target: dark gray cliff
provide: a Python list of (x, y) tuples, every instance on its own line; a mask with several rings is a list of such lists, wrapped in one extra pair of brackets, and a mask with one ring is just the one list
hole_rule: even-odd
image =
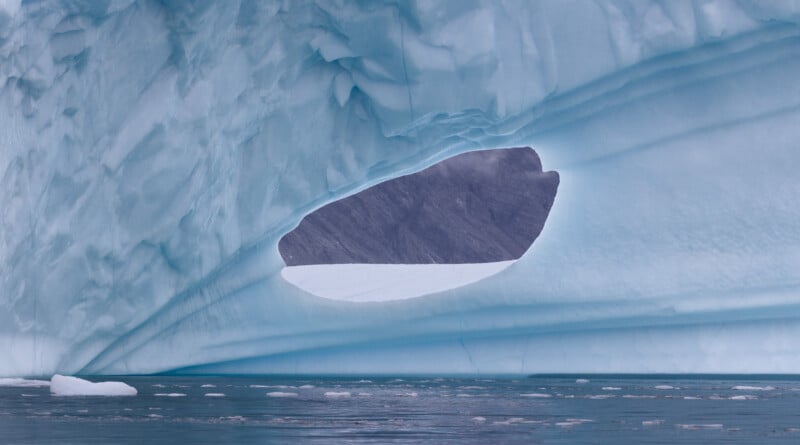
[(279, 243), (280, 252), (287, 265), (350, 263), (477, 263), (517, 259), (526, 251), (541, 231), (554, 200), (559, 181), (557, 172), (543, 172), (538, 155), (530, 147), (470, 152), (456, 156), (419, 172), (384, 182), (347, 198), (329, 204), (306, 216), (296, 229), (284, 236)]

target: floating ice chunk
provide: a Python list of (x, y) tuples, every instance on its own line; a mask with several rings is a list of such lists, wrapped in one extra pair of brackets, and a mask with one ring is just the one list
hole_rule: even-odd
[(584, 423), (593, 422), (593, 420), (589, 419), (577, 419), (579, 418), (573, 419), (571, 418), (561, 422), (556, 422), (555, 425), (561, 427), (570, 427), (582, 424)]
[(732, 389), (734, 390), (755, 391), (772, 391), (776, 389), (775, 387), (771, 386), (751, 386), (742, 385), (738, 386), (734, 386)]
[(721, 424), (676, 424), (676, 428), (691, 430), (714, 429), (720, 429), (724, 426)]
[(298, 394), (294, 392), (284, 392), (277, 391), (273, 392), (270, 392), (266, 393), (267, 398), (268, 397), (277, 398), (289, 398), (298, 397)]
[(59, 396), (134, 396), (138, 393), (136, 389), (122, 382), (99, 382), (97, 383), (70, 376), (64, 376), (56, 374), (51, 378), (50, 385), (50, 391), (52, 395)]
[(0, 378), (0, 387), (42, 387), (49, 386), (51, 382), (43, 380), (35, 380), (20, 378)]
[(758, 399), (758, 397), (753, 395), (736, 395), (738, 396), (733, 396), (729, 397), (729, 400), (754, 400)]
[(493, 424), (496, 425), (511, 425), (515, 424), (524, 423), (524, 418), (517, 417), (513, 417), (503, 421), (494, 421)]
[(325, 391), (324, 396), (330, 398), (343, 398), (350, 397), (352, 393), (348, 392), (326, 392)]
[(153, 395), (157, 397), (184, 397), (187, 395), (184, 393), (157, 393)]

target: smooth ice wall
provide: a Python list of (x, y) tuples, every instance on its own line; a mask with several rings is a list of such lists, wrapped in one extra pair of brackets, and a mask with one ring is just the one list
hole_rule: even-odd
[[(800, 299), (797, 295), (800, 254), (800, 176), (796, 172), (800, 127), (800, 6), (786, 1), (564, 1), (338, 2), (332, 1), (76, 2), (4, 0), (0, 8), (0, 375), (67, 373), (220, 372), (344, 372), (367, 373), (442, 372), (800, 372)], [(527, 255), (502, 273), (468, 287), (401, 303), (353, 304), (328, 301), (302, 293), (280, 279), (279, 238), (312, 209), (388, 178), (415, 171), (461, 151), (534, 145), (546, 169), (561, 173), (560, 189), (544, 231)]]

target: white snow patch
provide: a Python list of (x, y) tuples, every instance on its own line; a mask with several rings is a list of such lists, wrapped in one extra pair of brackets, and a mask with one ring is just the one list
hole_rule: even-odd
[(0, 387), (42, 387), (49, 386), (51, 382), (43, 380), (35, 380), (20, 378), (0, 378)]
[(138, 393), (135, 388), (122, 382), (100, 382), (96, 383), (74, 377), (56, 374), (51, 378), (50, 385), (50, 391), (52, 395), (59, 396), (134, 396)]
[(471, 284), (498, 273), (510, 266), (515, 260), (489, 263), (465, 264), (342, 264), (293, 266), (282, 269), (281, 274), (286, 281), (303, 290), (320, 297), (336, 300), (355, 302), (371, 302), (400, 300), (412, 298), (443, 291)]

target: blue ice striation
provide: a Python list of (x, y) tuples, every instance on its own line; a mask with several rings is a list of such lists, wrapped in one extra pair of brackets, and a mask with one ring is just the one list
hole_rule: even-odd
[[(798, 2), (778, 0), (640, 0), (264, 1), (0, 0), (0, 375), (152, 373), (359, 373), (698, 372), (800, 372), (800, 11)], [(312, 210), (384, 180), (416, 171), (463, 151), (526, 145), (536, 148), (546, 169), (560, 172), (561, 185), (546, 226), (532, 248), (513, 266), (483, 281), (457, 289), (406, 301), (358, 304), (326, 300), (305, 293), (282, 281), (278, 240)]]

